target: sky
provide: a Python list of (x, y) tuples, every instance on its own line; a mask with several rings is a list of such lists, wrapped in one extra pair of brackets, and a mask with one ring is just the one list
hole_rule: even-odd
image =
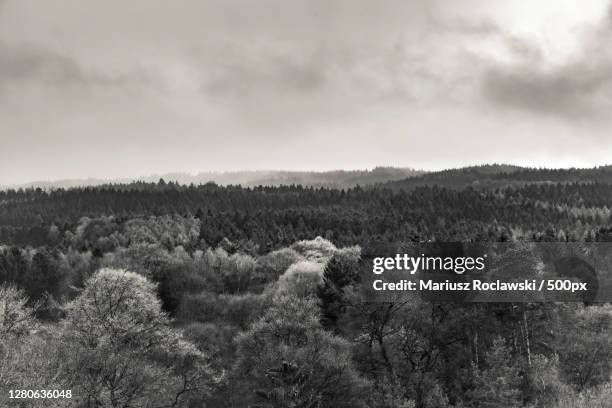
[(371, 168), (378, 165), (436, 169), (495, 162), (541, 167), (588, 167), (612, 162), (612, 20), (612, 5), (609, 0), (374, 0), (0, 0), (0, 184), (87, 177), (106, 178), (133, 177), (177, 171), (189, 172), (267, 169), (314, 170)]

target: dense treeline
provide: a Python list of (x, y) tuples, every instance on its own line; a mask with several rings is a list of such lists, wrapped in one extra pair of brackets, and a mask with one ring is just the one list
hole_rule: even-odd
[(542, 235), (561, 235), (569, 240), (595, 239), (598, 227), (609, 222), (612, 189), (608, 183), (563, 183), (548, 185), (531, 185), (483, 191), (471, 188), (456, 190), (437, 187), (420, 187), (410, 192), (377, 188), (340, 190), (306, 188), (299, 186), (246, 188), (238, 187), (221, 187), (211, 184), (200, 186), (183, 186), (161, 182), (157, 184), (136, 183), (128, 185), (51, 191), (27, 190), (0, 192), (0, 242), (21, 245), (60, 245), (69, 233), (74, 232), (82, 218), (113, 217), (112, 223), (117, 224), (120, 230), (126, 221), (177, 214), (201, 220), (200, 238), (208, 245), (216, 246), (223, 237), (247, 247), (256, 248), (262, 253), (312, 236), (323, 236), (342, 245), (364, 244), (371, 240), (392, 242), (398, 240), (440, 240), (541, 239)]
[(461, 188), (472, 187), (482, 189), (500, 188), (510, 186), (518, 187), (531, 184), (582, 183), (612, 183), (612, 166), (603, 166), (592, 168), (578, 169), (574, 168), (568, 169), (546, 169), (526, 168), (509, 165), (483, 165), (426, 173), (420, 176), (387, 183), (388, 187), (396, 189), (400, 188), (409, 190), (420, 186), (435, 185), (450, 188)]
[[(0, 254), (4, 285), (0, 291), (0, 327), (4, 341), (0, 349), (0, 380), (7, 390), (30, 384), (44, 384), (47, 388), (72, 389), (75, 398), (69, 403), (54, 400), (55, 406), (114, 407), (212, 406), (241, 407), (253, 406), (356, 407), (559, 407), (596, 406), (609, 398), (607, 382), (612, 371), (612, 342), (610, 338), (612, 311), (608, 306), (583, 306), (579, 304), (462, 304), (434, 303), (415, 297), (373, 303), (358, 281), (365, 252), (358, 247), (338, 248), (323, 238), (298, 242), (259, 257), (219, 248), (188, 252), (177, 240), (174, 246), (150, 236), (148, 242), (132, 243), (96, 258), (90, 252), (46, 253), (44, 249), (4, 248)], [(522, 263), (535, 271), (538, 259), (526, 251)], [(183, 227), (178, 225), (166, 238), (185, 237)]]
[[(421, 187), (409, 192), (382, 188), (316, 189), (297, 186), (252, 188), (180, 185), (162, 182), (51, 191), (31, 190), (0, 192), (0, 389), (72, 389), (73, 399), (34, 402), (42, 406), (115, 407), (377, 407), (381, 408), (510, 407), (605, 407), (611, 397), (612, 349), (612, 311), (609, 306), (562, 303), (449, 304), (413, 297), (374, 302), (359, 280), (369, 258), (412, 241), (444, 240), (479, 241), (603, 241), (612, 238), (608, 207), (612, 201), (612, 186), (600, 183), (535, 184), (492, 189)], [(535, 275), (542, 261), (527, 247), (520, 254), (522, 266)], [(7, 405), (7, 395), (0, 395), (0, 405)]]

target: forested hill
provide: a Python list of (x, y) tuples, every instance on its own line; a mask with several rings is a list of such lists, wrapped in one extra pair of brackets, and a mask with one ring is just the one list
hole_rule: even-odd
[(605, 166), (587, 169), (537, 169), (504, 164), (492, 164), (490, 165), (474, 166), (429, 172), (399, 167), (377, 167), (371, 170), (340, 170), (316, 172), (312, 171), (280, 171), (274, 170), (215, 172), (205, 172), (192, 175), (178, 172), (134, 178), (110, 179), (70, 179), (54, 181), (39, 181), (10, 187), (0, 186), (0, 190), (38, 188), (49, 190), (88, 187), (102, 187), (110, 185), (129, 185), (139, 190), (143, 184), (155, 184), (161, 179), (166, 182), (184, 185), (199, 185), (212, 182), (223, 186), (240, 185), (245, 187), (300, 185), (306, 187), (320, 187), (342, 189), (371, 186), (410, 190), (420, 186), (436, 185), (455, 189), (469, 187), (480, 189), (487, 189), (536, 183), (552, 183), (593, 182), (612, 183), (612, 166)]
[(591, 182), (612, 183), (612, 165), (586, 169), (545, 169), (525, 168), (508, 165), (483, 165), (425, 173), (419, 176), (396, 181), (390, 181), (384, 184), (386, 188), (410, 190), (420, 186), (435, 185), (455, 189), (459, 188), (472, 187), (479, 189), (487, 189), (512, 186), (522, 186), (527, 184), (576, 183), (587, 183)]
[[(356, 188), (345, 190), (292, 186), (247, 188), (236, 186), (223, 187), (211, 183), (199, 186), (183, 186), (173, 183), (144, 183), (47, 191), (37, 189), (0, 191), (0, 244), (66, 246), (75, 235), (90, 234), (82, 243), (83, 248), (111, 251), (115, 241), (125, 238), (126, 225), (134, 219), (153, 224), (146, 228), (163, 230), (164, 217), (178, 217), (189, 222), (197, 220), (202, 245), (215, 246), (225, 237), (238, 249), (259, 252), (285, 246), (298, 240), (320, 235), (343, 245), (365, 244), (370, 241), (443, 240), (555, 239), (570, 240), (594, 240), (609, 226), (612, 201), (612, 184), (607, 182), (607, 169), (591, 170), (598, 181), (586, 183), (588, 171), (542, 171), (542, 176), (559, 182), (526, 184), (516, 187), (477, 189), (472, 187), (451, 189), (432, 185), (415, 187), (409, 190), (382, 188)], [(536, 179), (538, 170), (512, 172)]]
[(423, 172), (409, 168), (383, 167), (377, 167), (371, 170), (340, 170), (315, 172), (311, 171), (281, 171), (271, 170), (251, 171), (205, 172), (193, 175), (185, 173), (169, 173), (131, 179), (126, 178), (111, 180), (89, 178), (85, 179), (75, 179), (52, 181), (40, 181), (14, 187), (51, 189), (93, 186), (101, 186), (111, 184), (128, 184), (136, 182), (155, 183), (160, 179), (185, 185), (193, 184), (197, 185), (212, 182), (221, 185), (241, 185), (247, 187), (259, 186), (301, 185), (306, 186), (336, 188), (347, 188), (399, 180), (423, 174)]
[[(371, 257), (397, 253), (408, 241), (612, 241), (610, 217), (612, 190), (608, 169), (543, 171), (494, 167), (454, 170), (423, 178), (430, 183), (403, 189), (381, 185), (346, 189), (305, 187), (298, 185), (267, 187), (220, 186), (213, 183), (187, 186), (163, 181), (52, 190), (34, 189), (0, 191), (0, 306), (9, 311), (3, 325), (0, 312), (0, 389), (34, 388), (69, 391), (79, 401), (108, 401), (121, 393), (120, 406), (207, 406), (225, 408), (311, 406), (347, 408), (479, 408), (502, 407), (556, 408), (609, 407), (612, 369), (612, 307), (577, 303), (445, 303), (417, 295), (373, 303), (358, 275)], [(542, 258), (521, 244), (520, 266), (537, 278), (542, 276)], [(601, 270), (609, 270), (610, 258), (600, 254)]]

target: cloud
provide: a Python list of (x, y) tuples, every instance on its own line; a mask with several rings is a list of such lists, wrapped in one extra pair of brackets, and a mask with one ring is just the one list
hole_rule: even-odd
[(582, 61), (549, 70), (542, 69), (537, 67), (521, 66), (504, 67), (496, 66), (490, 68), (482, 80), (483, 93), (486, 100), (501, 107), (510, 107), (537, 113), (567, 118), (591, 117), (606, 114), (611, 107), (610, 97), (612, 89), (612, 65), (608, 62), (591, 65), (585, 61)]
[(575, 34), (578, 40), (578, 45), (574, 53), (561, 62), (551, 63), (536, 45), (524, 40), (518, 41), (510, 36), (503, 37), (504, 44), (514, 52), (511, 62), (488, 61), (480, 81), (482, 96), (486, 102), (500, 108), (510, 108), (569, 120), (602, 118), (608, 115), (612, 105), (612, 54), (609, 49), (608, 45), (612, 39), (612, 6), (607, 15), (598, 23)]
[(262, 92), (280, 95), (312, 92), (322, 88), (326, 85), (328, 68), (322, 59), (286, 50), (281, 50), (268, 46), (263, 49), (259, 48), (254, 52), (252, 50), (236, 49), (227, 52), (215, 63), (203, 65), (203, 92), (220, 97), (229, 96), (236, 97), (255, 96)]
[(69, 58), (40, 47), (34, 46), (16, 46), (5, 44), (0, 44), (0, 81), (25, 81), (34, 79), (38, 79), (47, 82), (62, 83), (64, 84), (74, 82), (96, 82), (103, 81), (102, 77), (88, 73), (73, 60)]
[(103, 87), (150, 86), (153, 82), (150, 73), (139, 71), (134, 71), (118, 73), (104, 72), (103, 67), (89, 68), (84, 66), (76, 59), (54, 51), (52, 49), (32, 44), (24, 44), (14, 45), (0, 42), (0, 91), (5, 87), (10, 86), (17, 87), (26, 85), (64, 87), (72, 86), (89, 87)]
[[(571, 0), (493, 2), (489, 0), (385, 0), (379, 3), (368, 0), (205, 0), (130, 0), (56, 0), (49, 2), (34, 0), (5, 1), (0, 11), (0, 138), (6, 149), (0, 151), (0, 178), (20, 180), (90, 176), (109, 177), (179, 170), (192, 171), (245, 168), (317, 168), (360, 167), (387, 164), (441, 167), (469, 162), (494, 160), (540, 163), (542, 151), (552, 164), (565, 152), (568, 163), (610, 160), (599, 144), (587, 153), (583, 121), (608, 112), (611, 86), (607, 73), (612, 71), (609, 30), (602, 21), (604, 0), (595, 0), (578, 6)], [(575, 54), (550, 62), (558, 48), (572, 52), (574, 41), (565, 42), (564, 26), (591, 25), (580, 34)], [(593, 120), (592, 147), (609, 132), (605, 122)], [(562, 27), (548, 30), (547, 20)]]

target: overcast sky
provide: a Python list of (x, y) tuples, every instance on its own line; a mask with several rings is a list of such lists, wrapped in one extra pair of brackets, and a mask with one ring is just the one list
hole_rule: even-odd
[(245, 169), (315, 169), (358, 168), (391, 165), (431, 169), (488, 162), (557, 167), (598, 165), (612, 161), (612, 10), (608, 0), (297, 0), (0, 0), (0, 184), (83, 177), (117, 178), (168, 172)]

